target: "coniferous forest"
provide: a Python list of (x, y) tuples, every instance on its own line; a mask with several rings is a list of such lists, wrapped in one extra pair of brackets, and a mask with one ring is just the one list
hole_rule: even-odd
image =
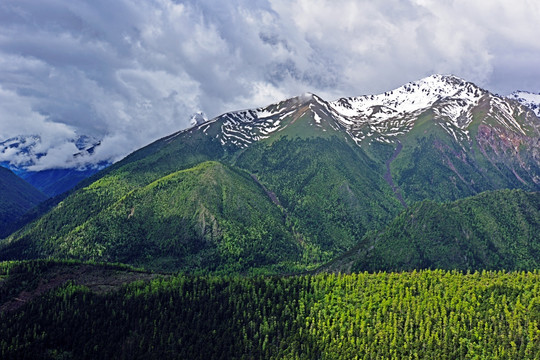
[[(85, 359), (108, 358), (131, 359), (397, 359), (540, 359), (540, 273), (495, 271), (467, 272), (431, 270), (396, 273), (362, 273), (345, 275), (327, 274), (282, 277), (278, 276), (232, 277), (173, 275), (158, 275), (120, 265), (41, 261), (9, 262), (1, 264), (2, 288), (0, 295), (3, 313), (0, 317), (0, 351), (3, 359)], [(25, 302), (24, 298), (37, 293), (48, 284), (51, 288), (33, 301)], [(6, 289), (21, 293), (14, 303)], [(101, 285), (91, 281), (100, 278)]]

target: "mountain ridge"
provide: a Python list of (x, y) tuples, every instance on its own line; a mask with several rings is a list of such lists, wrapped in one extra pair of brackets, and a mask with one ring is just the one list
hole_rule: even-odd
[[(390, 137), (404, 134), (412, 129), (415, 119), (424, 111), (435, 106), (435, 120), (445, 118), (456, 128), (467, 134), (467, 127), (473, 122), (471, 109), (480, 105), (489, 106), (488, 114), (507, 127), (514, 127), (517, 131), (526, 132), (511, 118), (514, 114), (508, 102), (511, 98), (501, 97), (453, 75), (433, 75), (417, 81), (413, 81), (395, 89), (379, 94), (342, 98), (332, 101), (327, 101), (312, 93), (307, 93), (263, 107), (229, 112), (202, 123), (174, 134), (178, 134), (199, 127), (204, 128), (216, 121), (225, 120), (222, 129), (225, 135), (221, 140), (224, 146), (229, 139), (232, 144), (243, 147), (254, 141), (266, 139), (273, 133), (283, 130), (283, 118), (298, 108), (309, 106), (311, 111), (316, 103), (320, 107), (314, 110), (316, 121), (329, 115), (337, 122), (342, 125), (357, 143), (378, 133), (377, 141), (389, 142)], [(518, 101), (523, 107), (517, 108), (521, 115), (531, 109)], [(455, 137), (454, 128), (444, 127), (449, 134)], [(370, 131), (363, 131), (363, 135), (359, 135), (358, 128), (368, 127)], [(488, 104), (480, 103), (486, 95), (489, 99)]]

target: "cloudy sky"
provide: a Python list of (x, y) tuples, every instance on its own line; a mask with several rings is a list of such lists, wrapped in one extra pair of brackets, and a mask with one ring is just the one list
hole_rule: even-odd
[(507, 94), (516, 89), (540, 92), (540, 2), (533, 0), (399, 0), (377, 1), (345, 0), (38, 0), (1, 0), (0, 5), (0, 142), (18, 135), (37, 135), (41, 138), (32, 151), (47, 155), (38, 158), (0, 148), (0, 161), (10, 161), (14, 164), (33, 163), (33, 170), (74, 165), (72, 154), (78, 151), (73, 141), (83, 134), (103, 141), (91, 160), (79, 156), (78, 161), (117, 160), (134, 150), (158, 138), (187, 127), (192, 113), (202, 111), (211, 118), (227, 111), (261, 106), (309, 91), (328, 99), (383, 92), (434, 73), (454, 74), (499, 94)]

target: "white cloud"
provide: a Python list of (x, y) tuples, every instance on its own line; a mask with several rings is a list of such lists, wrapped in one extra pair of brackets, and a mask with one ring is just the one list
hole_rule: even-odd
[[(540, 55), (540, 43), (534, 40), (540, 32), (540, 4), (526, 0), (508, 1), (424, 0), (363, 1), (353, 0), (237, 0), (218, 2), (211, 0), (182, 1), (168, 0), (85, 0), (70, 1), (58, 0), (6, 0), (0, 4), (0, 140), (23, 134), (41, 135), (40, 147), (47, 153), (34, 166), (62, 167), (74, 163), (71, 154), (62, 157), (61, 151), (73, 151), (73, 141), (80, 135), (88, 135), (103, 140), (92, 158), (78, 157), (76, 161), (116, 160), (158, 138), (188, 126), (191, 114), (200, 110), (212, 117), (229, 110), (260, 106), (309, 91), (329, 99), (384, 91), (433, 73), (452, 73), (502, 94), (518, 88), (540, 91), (540, 72), (536, 63)], [(0, 157), (20, 161), (24, 158), (4, 152)]]

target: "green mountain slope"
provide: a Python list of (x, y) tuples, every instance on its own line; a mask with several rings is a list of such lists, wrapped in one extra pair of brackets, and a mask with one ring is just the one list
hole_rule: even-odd
[[(221, 119), (165, 138), (133, 154), (83, 183), (78, 189), (37, 221), (2, 242), (0, 252), (1, 259), (14, 259), (52, 256), (85, 260), (116, 261), (168, 270), (242, 272), (259, 268), (272, 273), (306, 270), (320, 265), (353, 246), (369, 229), (378, 229), (395, 215), (401, 206), (392, 196), (390, 188), (379, 175), (382, 167), (368, 158), (345, 134), (338, 131), (334, 122), (316, 127), (314, 114), (306, 113), (301, 116), (292, 115), (287, 119), (289, 126), (278, 135), (244, 148), (220, 141), (217, 137), (222, 134), (227, 119)], [(310, 107), (300, 106), (302, 111)]]
[(330, 260), (331, 256), (349, 249), (360, 239), (366, 231), (379, 228), (393, 217), (402, 206), (393, 196), (390, 188), (380, 175), (382, 169), (381, 165), (369, 159), (361, 149), (333, 135), (329, 138), (316, 138), (306, 139), (282, 137), (271, 143), (265, 142), (255, 145), (238, 156), (236, 164), (256, 174), (265, 185), (274, 191), (288, 213), (288, 220), (296, 231), (302, 235), (302, 241), (315, 247), (320, 254), (317, 260)]
[[(391, 164), (392, 177), (408, 203), (429, 199), (440, 201), (454, 200), (489, 190), (508, 188), (514, 189), (518, 188), (530, 191), (538, 191), (540, 187), (540, 159), (535, 141), (539, 135), (538, 129), (531, 128), (523, 132), (513, 131), (498, 123), (489, 123), (490, 118), (486, 119), (481, 106), (473, 109), (474, 119), (467, 128), (470, 138), (457, 141), (440, 127), (434, 126), (439, 122), (432, 111), (427, 111), (419, 117), (411, 131), (400, 138), (402, 149)], [(519, 123), (527, 124), (529, 120), (524, 119)]]
[[(69, 226), (58, 227), (63, 216), (76, 215), (78, 209), (90, 196), (95, 200), (90, 204), (95, 206), (101, 197), (105, 197), (111, 188), (118, 189), (119, 183), (111, 185), (115, 178), (104, 177), (74, 196), (65, 200), (51, 212), (43, 217), (17, 241), (6, 246), (2, 253), (18, 257), (53, 257), (122, 262), (154, 268), (191, 271), (201, 270), (241, 272), (268, 266), (279, 266), (284, 263), (293, 264), (299, 260), (300, 250), (297, 242), (286, 228), (281, 211), (271, 200), (260, 186), (246, 173), (216, 162), (204, 162), (192, 168), (177, 171), (143, 186), (122, 193), (114, 203), (108, 204), (87, 218), (68, 222)], [(31, 244), (19, 253), (20, 243)]]
[(393, 270), (397, 271), (428, 268), (437, 269), (505, 269), (510, 270), (540, 268), (540, 192), (529, 193), (519, 190), (502, 190), (485, 193), (453, 202), (441, 204), (431, 201), (423, 201), (412, 206), (397, 217), (382, 231), (368, 233), (360, 244), (349, 252), (321, 269), (327, 271), (364, 271)]
[(0, 167), (0, 238), (9, 234), (16, 221), (26, 212), (48, 197), (18, 177), (12, 172), (6, 168)]

